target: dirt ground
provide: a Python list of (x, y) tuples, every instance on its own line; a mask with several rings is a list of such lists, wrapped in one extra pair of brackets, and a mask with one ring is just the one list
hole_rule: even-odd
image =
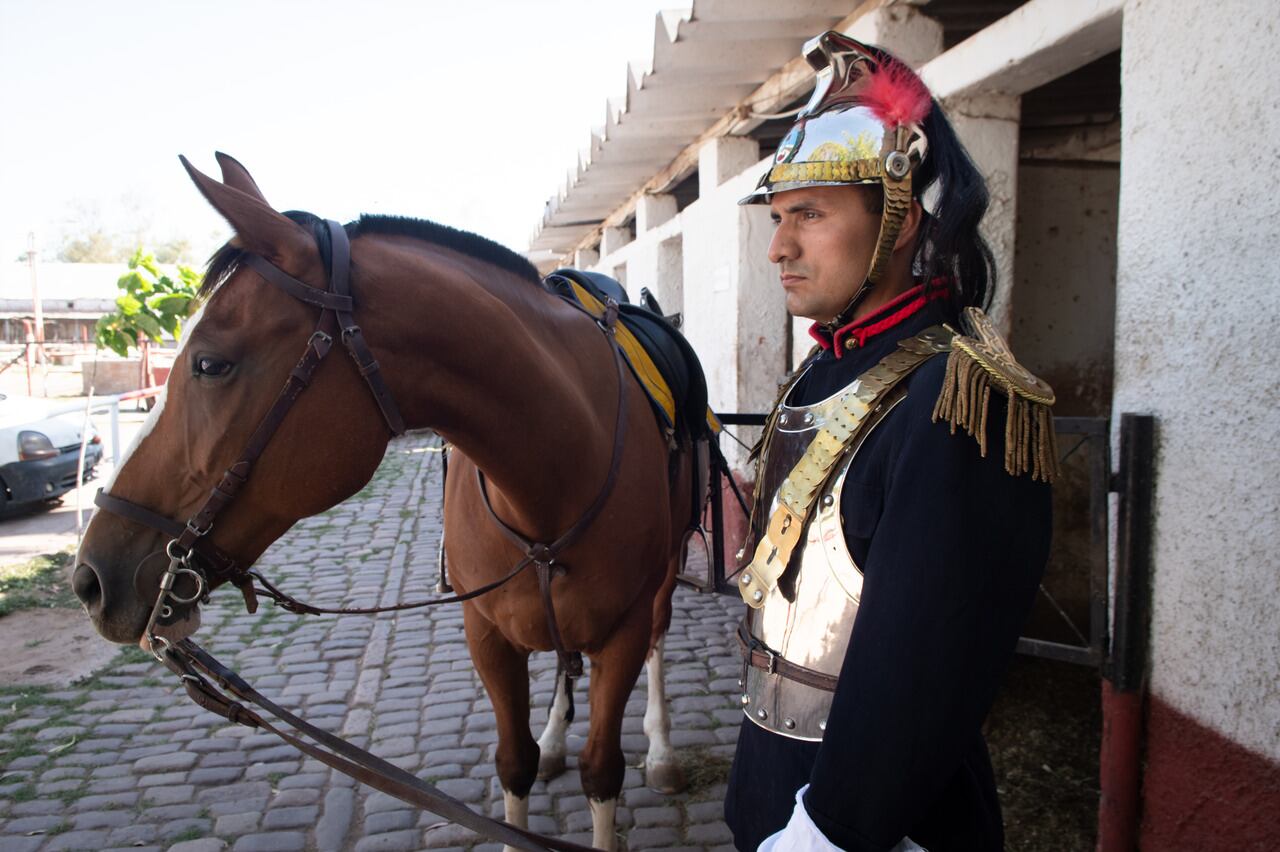
[(22, 610), (0, 617), (0, 649), (6, 649), (0, 656), (0, 684), (6, 687), (21, 686), (65, 687), (77, 680), (88, 676), (109, 664), (120, 651), (120, 646), (107, 642), (98, 635), (83, 612), (78, 609), (48, 608)]
[(1021, 656), (1015, 658), (985, 728), (1006, 826), (1006, 852), (1091, 852), (1095, 847), (1098, 805), (1098, 761), (1101, 733), (1100, 679), (1096, 670), (1078, 665)]

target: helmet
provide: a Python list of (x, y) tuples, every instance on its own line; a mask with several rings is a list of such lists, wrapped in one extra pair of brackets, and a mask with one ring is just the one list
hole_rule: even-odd
[(839, 33), (830, 30), (806, 42), (803, 53), (817, 75), (815, 91), (778, 148), (772, 164), (753, 192), (740, 200), (740, 204), (769, 203), (774, 193), (812, 186), (879, 184), (883, 187), (884, 200), (880, 234), (864, 287), (855, 296), (855, 301), (883, 275), (912, 198), (912, 173), (927, 154), (927, 141), (920, 125), (932, 106), (932, 97), (921, 79), (901, 61)]

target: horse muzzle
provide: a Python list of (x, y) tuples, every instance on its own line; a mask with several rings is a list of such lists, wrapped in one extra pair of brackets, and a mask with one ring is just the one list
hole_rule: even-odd
[(166, 584), (166, 576), (169, 572), (169, 559), (164, 553), (155, 552), (144, 558), (134, 571), (131, 583), (112, 583), (109, 575), (82, 553), (72, 577), (72, 588), (99, 633), (110, 641), (122, 644), (138, 644), (150, 651), (148, 633), (165, 640), (176, 641), (191, 635), (200, 625), (199, 603), (208, 590), (207, 583), (198, 571), (184, 566)]

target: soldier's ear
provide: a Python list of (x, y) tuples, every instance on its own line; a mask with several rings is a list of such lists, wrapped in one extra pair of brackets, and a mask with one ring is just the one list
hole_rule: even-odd
[(906, 250), (913, 251), (923, 216), (923, 210), (919, 200), (913, 198), (905, 217), (894, 247), (894, 252)]

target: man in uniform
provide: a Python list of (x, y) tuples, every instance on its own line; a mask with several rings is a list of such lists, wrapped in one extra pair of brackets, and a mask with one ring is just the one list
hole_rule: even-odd
[(743, 721), (726, 802), (726, 817), (741, 850), (1000, 850), (1003, 831), (990, 760), (980, 731), (1044, 571), (1050, 534), (1050, 479), (1057, 467), (1048, 387), (1019, 367), (982, 311), (992, 284), (991, 252), (976, 230), (988, 203), (984, 184), (936, 102), (912, 70), (882, 51), (830, 31), (805, 45), (817, 74), (817, 88), (748, 203), (769, 203), (776, 228), (770, 247), (790, 314), (813, 319), (817, 346), (783, 389), (761, 441), (748, 564), (738, 576), (748, 610), (739, 636), (744, 648)]

